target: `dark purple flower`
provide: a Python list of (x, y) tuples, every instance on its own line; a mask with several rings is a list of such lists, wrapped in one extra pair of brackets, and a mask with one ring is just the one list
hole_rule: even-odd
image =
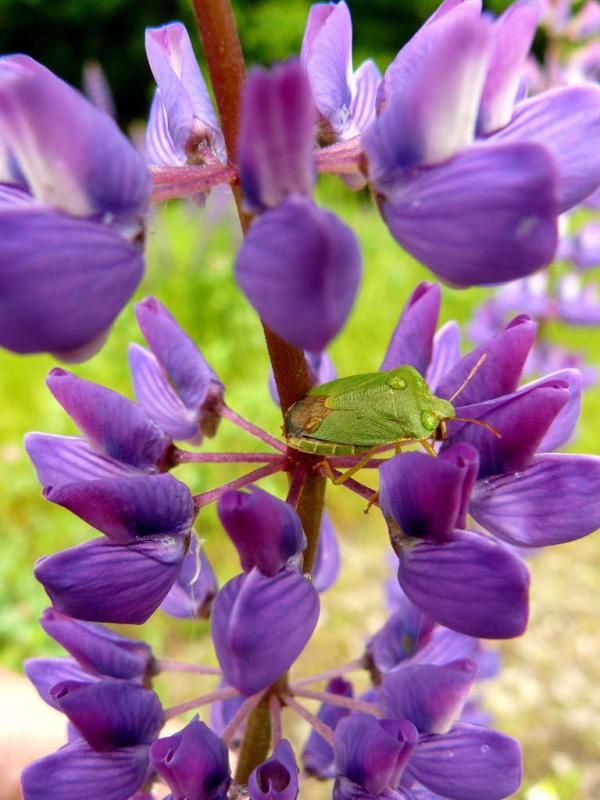
[(53, 707), (59, 709), (58, 703), (52, 694), (52, 690), (55, 685), (65, 682), (91, 683), (101, 680), (102, 676), (83, 667), (76, 661), (70, 658), (32, 658), (24, 661), (25, 673), (43, 700)]
[(174, 22), (160, 27), (147, 29), (145, 40), (147, 57), (158, 88), (155, 93), (146, 135), (146, 156), (151, 165), (171, 166), (211, 163), (225, 160), (224, 142), (208, 90), (195, 57), (188, 34), (182, 23)]
[(220, 590), (214, 605), (212, 617), (212, 637), (218, 660), (227, 682), (247, 696), (266, 688), (288, 669), (305, 647), (317, 623), (319, 614), (319, 596), (312, 584), (298, 572), (286, 567), (272, 577), (267, 577), (255, 568), (250, 572), (235, 577)]
[(343, 1), (338, 3), (319, 3), (311, 7), (303, 39), (300, 61), (306, 71), (314, 101), (319, 113), (318, 142), (323, 145), (346, 140), (360, 135), (375, 117), (375, 99), (381, 76), (373, 60), (364, 61), (354, 73), (352, 66), (352, 23), (347, 3)]
[(28, 453), (35, 466), (38, 478), (43, 485), (56, 487), (70, 483), (156, 472), (168, 466), (168, 453), (171, 446), (170, 440), (142, 408), (126, 398), (102, 386), (79, 378), (64, 370), (56, 368), (50, 371), (47, 380), (48, 387), (82, 432), (83, 437), (59, 436), (32, 432), (26, 436), (25, 445)]
[(196, 536), (192, 534), (189, 548), (180, 565), (175, 581), (160, 606), (160, 610), (176, 618), (183, 619), (190, 619), (209, 618), (213, 602), (218, 590), (218, 585), (214, 571), (204, 551)]
[(159, 700), (154, 693), (132, 682), (113, 679), (106, 679), (92, 683), (69, 681), (56, 684), (51, 691), (56, 706), (65, 713), (82, 738), (75, 739), (55, 753), (32, 763), (22, 774), (23, 793), (26, 800), (49, 798), (53, 800), (77, 800), (83, 795), (94, 800), (128, 800), (143, 784), (147, 776), (149, 747), (163, 725), (163, 715)]
[[(302, 751), (302, 760), (305, 770), (310, 774), (322, 779), (329, 779), (335, 776), (334, 761), (335, 757), (333, 748), (320, 734), (312, 730)], [(322, 703), (317, 713), (317, 718), (334, 731), (339, 721), (350, 714), (350, 709), (326, 703)], [(330, 679), (326, 686), (326, 692), (347, 697), (353, 697), (353, 689), (352, 684), (341, 677)]]
[(469, 499), (478, 463), (477, 453), (473, 448), (460, 445), (448, 449), (435, 459), (421, 453), (402, 453), (383, 465), (380, 471), (381, 507), (390, 528), (390, 535), (399, 560), (398, 581), (411, 601), (440, 624), (471, 636), (490, 638), (509, 638), (523, 633), (528, 618), (528, 574), (525, 565), (507, 548), (481, 534), (464, 530)]
[(274, 749), (271, 758), (259, 765), (251, 774), (248, 781), (248, 789), (251, 800), (296, 800), (299, 791), (298, 776), (298, 770), (293, 749), (288, 739), (282, 739)]
[(150, 749), (150, 758), (152, 765), (169, 786), (173, 800), (225, 800), (231, 780), (227, 747), (207, 726), (195, 717), (184, 729), (172, 736), (157, 740)]
[(245, 91), (239, 147), (240, 155), (240, 176), (246, 199), (253, 208), (264, 211), (252, 224), (237, 259), (236, 278), (248, 299), (266, 325), (290, 343), (304, 350), (320, 352), (341, 329), (351, 309), (360, 281), (361, 257), (354, 233), (333, 215), (318, 208), (310, 198), (314, 184), (313, 141), (314, 108), (307, 80), (298, 62), (289, 62), (269, 72), (255, 70), (248, 78)]
[(0, 344), (19, 353), (50, 351), (71, 361), (88, 357), (101, 346), (111, 325), (137, 286), (144, 270), (141, 242), (150, 181), (142, 159), (109, 117), (37, 62), (20, 54), (0, 59), (0, 184), (2, 199), (0, 203), (0, 310), (3, 322)]
[(139, 404), (154, 421), (174, 439), (188, 439), (199, 444), (204, 436), (214, 436), (219, 425), (224, 392), (223, 386), (192, 340), (179, 326), (167, 309), (154, 298), (149, 297), (135, 307), (138, 323), (151, 348), (152, 353), (136, 344), (130, 345), (129, 358), (135, 391)]
[(83, 482), (46, 489), (47, 498), (69, 509), (101, 531), (105, 536), (40, 559), (35, 566), (35, 576), (43, 584), (55, 607), (61, 612), (78, 619), (104, 622), (143, 623), (162, 602), (176, 579), (189, 545), (191, 528), (195, 515), (193, 500), (187, 487), (169, 475), (158, 475)]
[(218, 503), (218, 512), (220, 521), (239, 552), (242, 569), (248, 573), (255, 567), (264, 575), (272, 577), (291, 561), (297, 563), (300, 555), (307, 545), (301, 521), (296, 512), (290, 505), (261, 489), (252, 485), (247, 491), (230, 491), (221, 496)]
[(97, 674), (118, 678), (141, 681), (152, 668), (153, 660), (151, 649), (145, 642), (124, 637), (103, 626), (70, 618), (53, 608), (45, 610), (39, 622), (47, 634), (62, 645), (77, 661), (85, 669)]

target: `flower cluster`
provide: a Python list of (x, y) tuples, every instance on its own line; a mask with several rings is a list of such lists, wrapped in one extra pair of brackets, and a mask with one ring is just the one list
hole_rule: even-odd
[[(0, 60), (0, 303), (7, 321), (0, 343), (18, 352), (49, 351), (69, 360), (91, 354), (134, 289), (143, 269), (141, 246), (150, 175), (154, 201), (183, 196), (199, 201), (218, 183), (232, 184), (245, 236), (234, 264), (237, 282), (263, 323), (273, 368), (270, 392), (284, 406), (284, 442), (231, 410), (221, 380), (168, 310), (152, 297), (136, 305), (137, 321), (150, 349), (132, 343), (129, 353), (136, 402), (60, 368), (51, 369), (46, 385), (80, 431), (76, 437), (31, 432), (25, 442), (47, 500), (62, 506), (102, 535), (39, 560), (34, 571), (52, 603), (41, 624), (71, 657), (29, 660), (26, 671), (42, 697), (69, 719), (69, 741), (61, 750), (30, 765), (22, 775), (25, 800), (146, 799), (168, 790), (171, 800), (296, 800), (304, 778), (333, 779), (333, 800), (501, 800), (517, 790), (522, 775), (517, 741), (491, 729), (472, 687), (497, 671), (497, 660), (478, 640), (519, 637), (527, 625), (529, 576), (521, 551), (586, 537), (600, 525), (600, 457), (554, 453), (571, 437), (579, 414), (582, 380), (578, 370), (563, 367), (522, 386), (519, 382), (535, 341), (536, 323), (521, 312), (462, 357), (457, 323), (437, 329), (442, 292), (436, 284), (420, 283), (408, 298), (378, 371), (339, 380), (325, 349), (345, 324), (360, 286), (361, 256), (354, 231), (313, 199), (317, 171), (339, 174), (353, 190), (367, 184), (394, 239), (448, 283), (462, 287), (527, 277), (555, 257), (558, 215), (582, 201), (600, 186), (600, 88), (591, 85), (563, 86), (527, 99), (523, 92), (526, 61), (538, 21), (538, 7), (518, 1), (496, 20), (482, 14), (477, 0), (445, 0), (381, 75), (371, 60), (352, 70), (352, 22), (345, 2), (312, 7), (299, 59), (248, 74), (241, 100), (230, 23), (222, 20), (223, 43), (204, 38), (213, 74), (215, 50), (229, 52), (232, 86), (213, 85), (223, 117), (221, 128), (186, 31), (179, 22), (147, 31), (146, 48), (156, 87), (147, 131), (145, 164), (108, 117), (43, 68), (21, 55)], [(380, 510), (398, 569), (387, 620), (351, 662), (313, 676), (296, 677), (295, 664), (320, 621), (321, 594), (335, 582), (341, 564), (336, 535), (323, 507), (327, 477)], [(178, 618), (208, 618), (217, 667), (156, 659), (147, 645), (124, 637), (96, 623), (145, 623), (158, 608)], [(221, 586), (193, 527), (212, 501), (225, 534), (239, 553), (240, 572)], [(157, 673), (194, 672), (218, 680), (217, 688), (164, 709), (152, 685)], [(220, 453), (179, 447), (181, 442), (203, 447), (224, 419), (262, 442), (269, 452)], [(196, 495), (180, 477), (196, 463), (249, 464), (249, 473)], [(298, 751), (284, 733), (288, 713), (303, 719), (312, 730)], [(592, 315), (591, 306), (562, 284), (560, 314)], [(175, 734), (163, 727), (183, 713), (211, 705), (210, 725), (196, 717)], [(277, 472), (288, 478), (285, 500), (254, 485)], [(378, 490), (354, 477), (362, 468), (379, 473)], [(347, 676), (362, 670), (369, 687), (360, 693)], [(238, 751), (235, 775), (229, 766), (229, 750)]]

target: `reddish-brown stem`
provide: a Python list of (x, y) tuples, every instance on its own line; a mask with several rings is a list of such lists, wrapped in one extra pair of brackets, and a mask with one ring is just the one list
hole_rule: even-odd
[(283, 463), (275, 463), (266, 465), (249, 473), (211, 490), (204, 492), (193, 497), (196, 508), (201, 508), (213, 502), (226, 492), (240, 489), (261, 479), (275, 473), (282, 471), (283, 467)]
[(238, 696), (239, 692), (235, 688), (229, 687), (224, 687), (208, 694), (199, 697), (178, 705), (165, 709), (164, 714), (164, 719), (168, 720), (181, 714), (201, 706), (228, 699)]
[(295, 681), (291, 684), (291, 688), (294, 689), (327, 680), (352, 672), (365, 669), (367, 668), (365, 658), (362, 657), (339, 667), (335, 668)]
[(329, 744), (333, 745), (334, 741), (334, 733), (332, 729), (290, 696), (284, 695), (283, 700), (286, 705), (293, 710), (303, 719), (309, 723), (313, 729), (323, 737)]
[(372, 714), (375, 715), (380, 715), (380, 710), (376, 705), (334, 693), (317, 691), (308, 689), (292, 688), (294, 696), (315, 700), (332, 705)]

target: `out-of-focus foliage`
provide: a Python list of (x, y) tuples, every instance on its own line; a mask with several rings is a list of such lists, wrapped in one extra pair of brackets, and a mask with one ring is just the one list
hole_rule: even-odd
[[(188, 27), (195, 42), (192, 0), (153, 0), (147, 3), (122, 0), (0, 0), (0, 53), (26, 52), (75, 85), (80, 85), (83, 62), (90, 59), (101, 63), (114, 93), (120, 120), (124, 125), (146, 116), (152, 89), (151, 76), (145, 57), (143, 29), (180, 18)], [(306, 0), (234, 0), (234, 7), (248, 64), (267, 63), (287, 58), (299, 50), (310, 2)], [(354, 21), (356, 62), (373, 56), (384, 68), (400, 47), (438, 4), (436, 0), (348, 0)], [(508, 4), (508, 0), (492, 0), (486, 4), (496, 13)]]

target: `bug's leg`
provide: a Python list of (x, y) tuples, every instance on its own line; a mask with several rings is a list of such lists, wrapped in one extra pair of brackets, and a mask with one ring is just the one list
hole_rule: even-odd
[(324, 467), (327, 474), (327, 477), (331, 479), (334, 485), (340, 485), (342, 484), (357, 472), (364, 467), (367, 462), (372, 458), (374, 454), (378, 452), (379, 445), (367, 450), (357, 463), (338, 476), (334, 475), (330, 465), (326, 459), (319, 463), (316, 467)]
[(404, 445), (410, 444), (414, 444), (416, 440), (408, 438), (409, 439), (403, 439), (399, 440), (394, 444), (394, 448), (395, 454), (399, 454), (401, 451)]
[(420, 439), (419, 442), (428, 454), (436, 458), (437, 453), (428, 439)]
[(362, 510), (364, 514), (368, 514), (372, 506), (373, 506), (378, 503), (379, 499), (379, 491), (375, 491), (372, 496), (368, 502), (366, 507)]

